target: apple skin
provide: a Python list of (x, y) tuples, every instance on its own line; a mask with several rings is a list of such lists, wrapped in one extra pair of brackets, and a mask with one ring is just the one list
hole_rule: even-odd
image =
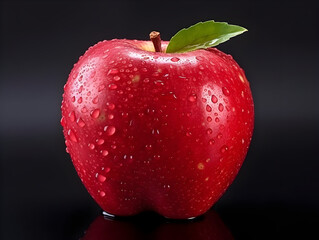
[[(123, 216), (134, 215), (146, 210), (152, 210), (168, 218), (183, 219), (199, 216), (207, 211), (222, 195), (235, 178), (246, 156), (252, 135), (254, 123), (254, 106), (249, 84), (243, 71), (232, 57), (214, 48), (183, 53), (170, 54), (155, 52), (151, 41), (125, 40), (115, 40), (101, 42), (89, 48), (74, 66), (64, 87), (61, 124), (63, 128), (67, 150), (70, 154), (77, 173), (90, 194), (104, 211), (114, 215)], [(161, 46), (165, 49), (168, 43), (163, 41)]]

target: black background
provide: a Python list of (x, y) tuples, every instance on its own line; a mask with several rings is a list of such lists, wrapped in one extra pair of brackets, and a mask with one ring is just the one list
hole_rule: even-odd
[(180, 29), (205, 20), (225, 21), (247, 27), (248, 32), (221, 45), (219, 49), (232, 55), (244, 69), (251, 86), (255, 103), (255, 129), (252, 143), (245, 162), (238, 176), (226, 193), (213, 208), (223, 220), (236, 239), (290, 239), (297, 236), (319, 238), (315, 228), (318, 224), (319, 212), (319, 106), (319, 46), (319, 8), (315, 1), (187, 1), (112, 1), (6, 1), (0, 3), (0, 151), (1, 166), (0, 171), (1, 208), (0, 239), (78, 239), (101, 211), (81, 183), (65, 150), (62, 128), (59, 123), (63, 86), (73, 65), (88, 47), (101, 40), (114, 38), (147, 39), (149, 31), (159, 30), (163, 39), (167, 40)]

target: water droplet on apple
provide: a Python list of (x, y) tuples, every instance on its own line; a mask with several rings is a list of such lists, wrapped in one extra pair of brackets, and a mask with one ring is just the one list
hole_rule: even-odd
[(225, 87), (224, 88), (223, 86), (222, 91), (225, 96), (229, 96), (230, 94), (229, 90)]
[(105, 125), (104, 130), (108, 136), (110, 136), (114, 135), (115, 131), (116, 133), (116, 128), (113, 126), (106, 126)]
[(197, 98), (196, 94), (193, 94), (189, 96), (188, 99), (190, 102), (194, 102), (198, 99)]
[(106, 150), (101, 150), (102, 157), (103, 156), (107, 156), (109, 152)]
[(225, 153), (228, 149), (229, 148), (225, 145), (223, 146), (222, 146), (220, 150), (222, 152), (220, 153)]
[(209, 115), (207, 118), (208, 123), (209, 122), (213, 121), (212, 120), (212, 119)]
[(99, 193), (101, 197), (104, 197), (106, 195), (104, 191), (100, 191), (100, 193)]
[(153, 156), (154, 160), (158, 160), (162, 157), (159, 155), (155, 155)]
[(212, 108), (208, 105), (206, 105), (206, 110), (207, 112), (211, 112), (212, 110)]
[(211, 100), (213, 103), (217, 103), (218, 100), (216, 96), (214, 95), (212, 95)]
[(82, 113), (86, 113), (87, 112), (87, 108), (85, 107), (84, 106), (81, 110)]
[(114, 110), (115, 109), (115, 105), (112, 103), (107, 103), (107, 105), (110, 110)]
[(213, 145), (215, 143), (214, 139), (210, 139), (209, 142), (210, 145)]
[(106, 172), (104, 173), (109, 173), (111, 169), (108, 167), (107, 168), (106, 167), (104, 171)]
[(96, 109), (91, 112), (91, 117), (96, 119), (97, 118), (99, 117), (100, 113), (100, 109)]
[(85, 123), (80, 117), (77, 121), (77, 123), (81, 128), (85, 126)]
[(118, 73), (119, 72), (118, 69), (110, 69), (108, 73), (108, 75), (113, 75)]
[(68, 134), (69, 137), (71, 141), (76, 142), (78, 142), (77, 138), (74, 132), (72, 131), (74, 130), (69, 129), (67, 134)]
[(81, 104), (83, 100), (81, 96), (77, 101), (80, 105)]
[(145, 145), (146, 150), (150, 151), (152, 149), (152, 145), (150, 144), (146, 144), (148, 145)]
[(216, 123), (220, 121), (221, 120), (217, 117), (216, 116), (215, 121)]
[(112, 78), (116, 81), (119, 81), (121, 79), (120, 76), (115, 76)]
[(97, 177), (98, 181), (102, 183), (105, 182), (106, 178), (104, 175), (100, 174), (98, 174)]
[(112, 83), (110, 84), (109, 85), (109, 89), (113, 90), (117, 89), (117, 85), (113, 83)]
[(112, 114), (108, 114), (108, 119), (112, 120), (114, 117), (114, 115)]
[(78, 90), (79, 94), (80, 93), (83, 91), (83, 86), (82, 84)]
[(105, 87), (104, 83), (103, 85), (102, 83), (98, 88), (98, 92), (101, 92)]
[(92, 101), (93, 104), (97, 104), (98, 102), (98, 96), (96, 96)]
[(95, 149), (95, 145), (93, 143), (89, 143), (88, 146), (91, 150)]
[(61, 120), (60, 121), (61, 126), (65, 127), (66, 125), (66, 121), (64, 117), (62, 116)]
[(96, 141), (97, 145), (101, 145), (104, 144), (105, 140), (104, 142), (104, 139), (97, 139)]
[(218, 108), (221, 113), (224, 109), (224, 108), (223, 104), (220, 103), (218, 107)]
[(217, 136), (218, 139), (221, 139), (222, 138), (222, 134), (220, 132)]
[(180, 59), (176, 57), (174, 57), (170, 59), (172, 60), (170, 61), (174, 62), (178, 62)]
[(208, 133), (206, 134), (212, 134), (212, 129), (210, 128), (208, 128), (206, 132)]
[(76, 117), (75, 118), (75, 113), (73, 110), (69, 115), (70, 120), (73, 122), (74, 122)]
[(74, 102), (75, 102), (75, 96), (72, 96), (71, 101)]

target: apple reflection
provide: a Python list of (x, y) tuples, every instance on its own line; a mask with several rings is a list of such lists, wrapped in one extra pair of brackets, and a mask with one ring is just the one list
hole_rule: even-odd
[(182, 220), (175, 221), (167, 220), (159, 216), (152, 214), (143, 214), (135, 217), (123, 218), (117, 220), (108, 218), (101, 216), (97, 217), (93, 223), (90, 226), (81, 240), (104, 240), (108, 239), (113, 240), (117, 239), (138, 240), (150, 239), (159, 240), (174, 240), (178, 239), (189, 240), (230, 240), (234, 239), (227, 227), (225, 225), (219, 217), (214, 211), (211, 210), (204, 215), (194, 220), (180, 221)]

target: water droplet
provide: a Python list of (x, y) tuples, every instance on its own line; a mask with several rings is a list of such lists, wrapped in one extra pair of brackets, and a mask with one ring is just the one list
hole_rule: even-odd
[(73, 122), (74, 122), (76, 117), (75, 118), (75, 113), (73, 110), (69, 115), (70, 120)]
[(190, 102), (194, 102), (198, 99), (197, 98), (196, 94), (193, 94), (189, 96), (188, 99)]
[(66, 121), (64, 117), (62, 116), (61, 120), (60, 121), (61, 126), (65, 127), (66, 125)]
[(199, 170), (203, 170), (205, 166), (204, 165), (203, 163), (198, 163), (197, 167)]
[(75, 102), (75, 96), (72, 96), (71, 101), (74, 102)]
[(210, 139), (209, 142), (210, 145), (213, 145), (215, 143), (214, 139)]
[(112, 83), (110, 84), (109, 85), (109, 89), (113, 90), (117, 89), (117, 85)]
[(221, 113), (224, 109), (224, 108), (223, 104), (220, 103), (218, 108)]
[(117, 146), (113, 144), (112, 146), (111, 144), (111, 147), (113, 150), (117, 148)]
[(97, 145), (101, 145), (104, 144), (105, 140), (104, 142), (104, 139), (97, 139), (96, 141)]
[(119, 72), (118, 69), (111, 69), (108, 71), (108, 75), (113, 75), (118, 73)]
[(103, 183), (104, 181), (105, 183), (106, 177), (104, 175), (98, 174), (97, 178), (99, 182)]
[(212, 129), (210, 128), (208, 128), (206, 132), (208, 133), (206, 134), (212, 134)]
[(213, 121), (212, 120), (212, 119), (209, 115), (207, 118), (208, 123), (209, 122)]
[(108, 167), (106, 168), (105, 168), (104, 172), (105, 170), (105, 174), (106, 173), (110, 172), (111, 169)]
[(114, 110), (115, 109), (115, 105), (112, 103), (107, 103), (107, 105), (110, 110)]
[(74, 132), (70, 129), (68, 131), (68, 135), (71, 141), (75, 142), (79, 142), (78, 141)]
[(100, 196), (103, 197), (106, 195), (104, 191), (100, 191)]
[(245, 140), (243, 139), (241, 141), (243, 145), (245, 142)]
[(105, 125), (104, 130), (108, 136), (110, 136), (114, 135), (115, 131), (116, 133), (116, 128), (113, 126), (106, 126)]
[(186, 132), (186, 136), (189, 137), (193, 134), (190, 132)]
[(96, 109), (91, 112), (91, 117), (96, 119), (97, 118), (99, 117), (100, 113), (100, 109)]
[(203, 59), (204, 58), (200, 56), (196, 56), (196, 58), (198, 61), (202, 61)]
[(77, 121), (77, 123), (81, 128), (85, 126), (85, 123), (80, 117)]
[(121, 78), (119, 76), (115, 76), (112, 78), (116, 81), (119, 81)]
[(200, 70), (204, 70), (205, 69), (201, 64), (199, 67)]
[(225, 153), (228, 149), (229, 148), (225, 145), (223, 146), (222, 146), (220, 150), (222, 152), (220, 153)]
[(212, 110), (212, 108), (208, 105), (206, 105), (206, 110), (207, 112), (211, 112)]
[(77, 101), (80, 105), (81, 104), (83, 100), (81, 96)]
[(108, 119), (112, 120), (114, 117), (114, 115), (112, 114), (108, 114)]
[(89, 143), (88, 146), (91, 150), (95, 149), (95, 145), (93, 143)]
[(93, 104), (97, 104), (98, 102), (98, 96), (96, 96), (92, 101)]
[(225, 87), (224, 88), (223, 86), (222, 91), (225, 96), (229, 96), (230, 94), (229, 90)]
[(148, 145), (145, 145), (146, 150), (151, 150), (152, 149), (152, 145), (150, 144), (146, 144)]
[(98, 92), (101, 92), (105, 87), (104, 83), (103, 85), (102, 83), (98, 88)]
[(211, 100), (213, 103), (217, 103), (218, 100), (216, 96), (214, 95), (212, 95)]
[(178, 62), (180, 59), (176, 57), (174, 57), (170, 59), (172, 60), (170, 61), (174, 62)]
[(221, 139), (222, 138), (222, 134), (220, 132), (217, 136), (218, 139)]
[(161, 156), (159, 155), (155, 155), (153, 156), (154, 160), (159, 160)]
[(106, 156), (110, 153), (106, 150), (102, 150), (101, 153), (103, 156)]
[(205, 103), (207, 102), (207, 99), (206, 98), (202, 98), (202, 102)]
[(83, 86), (82, 84), (78, 90), (79, 94), (80, 93), (83, 91)]
[(85, 107), (84, 106), (81, 110), (82, 113), (86, 113), (87, 112), (87, 108)]

